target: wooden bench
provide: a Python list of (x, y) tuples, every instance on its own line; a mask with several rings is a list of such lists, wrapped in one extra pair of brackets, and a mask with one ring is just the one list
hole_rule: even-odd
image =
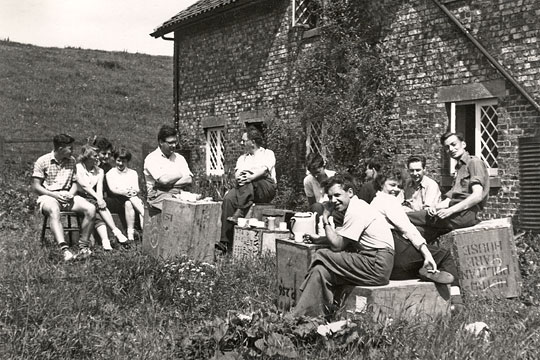
[(442, 285), (414, 279), (410, 280), (392, 281), (386, 286), (346, 286), (341, 291), (341, 310), (350, 313), (372, 313), (374, 321), (384, 322), (388, 319), (419, 320), (431, 320), (441, 317), (446, 317), (450, 315), (450, 293), (448, 285)]
[(471, 297), (502, 297), (511, 298), (520, 296), (521, 286), (521, 279), (518, 258), (514, 240), (512, 223), (510, 218), (502, 218), (483, 221), (472, 227), (453, 230), (439, 238), (439, 246), (450, 250), (456, 262), (461, 290), (465, 299)]

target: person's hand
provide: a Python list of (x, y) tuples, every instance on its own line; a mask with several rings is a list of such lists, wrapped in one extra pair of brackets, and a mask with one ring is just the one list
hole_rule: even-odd
[(423, 267), (427, 269), (428, 271), (429, 272), (434, 273), (438, 271), (437, 269), (437, 265), (430, 253), (429, 255), (424, 258), (424, 262)]
[(428, 214), (428, 215), (432, 217), (437, 215), (437, 209), (434, 207), (429, 207), (427, 208), (426, 209), (426, 210)]
[(436, 214), (440, 219), (444, 219), (450, 217), (454, 212), (450, 209), (452, 208), (444, 208), (446, 209), (441, 209), (436, 212)]
[(303, 236), (303, 242), (308, 243), (318, 243), (321, 237), (319, 235), (315, 234), (313, 234), (305, 233)]
[(55, 198), (61, 203), (68, 203), (73, 197), (74, 196), (67, 191), (61, 191), (54, 194), (56, 195)]
[(106, 202), (102, 199), (98, 199), (97, 201), (97, 205), (99, 210), (103, 210), (107, 208), (107, 206)]

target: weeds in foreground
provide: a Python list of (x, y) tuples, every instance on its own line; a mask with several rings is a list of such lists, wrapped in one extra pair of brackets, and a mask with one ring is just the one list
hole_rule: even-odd
[[(413, 322), (374, 323), (368, 315), (355, 315), (342, 330), (324, 337), (316, 331), (322, 320), (292, 319), (276, 310), (277, 288), (275, 258), (237, 260), (229, 258), (220, 259), (214, 264), (199, 263), (183, 258), (161, 261), (148, 257), (137, 248), (127, 251), (102, 252), (98, 249), (91, 259), (65, 264), (54, 246), (42, 248), (36, 239), (34, 218), (28, 194), (20, 184), (21, 175), (15, 171), (2, 174), (2, 202), (10, 207), (3, 212), (0, 233), (0, 358), (5, 359), (277, 359), (352, 359), (363, 358), (386, 359), (536, 359), (540, 340), (540, 309), (538, 305), (540, 277), (539, 237), (531, 233), (521, 233), (517, 238), (518, 252), (524, 284), (521, 299), (486, 299), (467, 302), (465, 311), (449, 319)], [(465, 324), (483, 320), (491, 329), (492, 337), (488, 342), (463, 330)]]

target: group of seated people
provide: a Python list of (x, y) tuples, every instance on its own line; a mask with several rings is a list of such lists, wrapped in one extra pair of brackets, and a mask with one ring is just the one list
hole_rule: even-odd
[(458, 133), (447, 132), (441, 136), (440, 142), (444, 149), (456, 163), (456, 171), (452, 188), (442, 197), (438, 184), (425, 175), (426, 161), (424, 156), (411, 156), (406, 163), (410, 177), (404, 182), (402, 170), (382, 171), (377, 164), (369, 163), (366, 172), (366, 181), (355, 195), (355, 180), (349, 174), (336, 174), (326, 169), (323, 159), (316, 155), (309, 156), (307, 167), (310, 174), (304, 179), (304, 189), (313, 210), (320, 215), (324, 232), (317, 234), (305, 234), (305, 241), (328, 245), (315, 253), (308, 273), (300, 288), (302, 293), (293, 311), (295, 315), (317, 316), (330, 314), (335, 307), (334, 291), (341, 285), (363, 285), (367, 286), (386, 285), (391, 280), (419, 279), (450, 285), (454, 306), (460, 306), (459, 285), (455, 263), (450, 253), (433, 245), (437, 237), (454, 229), (472, 226), (479, 222), (477, 214), (486, 204), (489, 191), (489, 176), (483, 160), (468, 154), (463, 136)]
[[(37, 204), (41, 213), (49, 217), (50, 228), (62, 252), (65, 262), (78, 258), (86, 258), (92, 254), (90, 236), (95, 232), (95, 238), (99, 238), (105, 251), (113, 250), (109, 237), (108, 228), (112, 233), (122, 248), (130, 248), (129, 242), (134, 241), (136, 221), (142, 229), (143, 224), (144, 206), (139, 196), (138, 173), (128, 167), (132, 155), (124, 146), (114, 150), (112, 145), (105, 137), (95, 137), (82, 146), (76, 160), (73, 154), (74, 138), (66, 134), (59, 134), (53, 137), (54, 150), (42, 156), (35, 162), (32, 177), (32, 187), (38, 195)], [(79, 241), (79, 251), (74, 255), (65, 240), (60, 211), (74, 211), (82, 217)], [(116, 226), (111, 213), (116, 213), (127, 230), (127, 236)], [(109, 162), (112, 154), (115, 162), (114, 168)]]
[[(407, 162), (409, 176), (404, 182), (402, 170), (382, 171), (378, 164), (368, 163), (365, 181), (356, 194), (354, 178), (328, 170), (321, 155), (309, 155), (307, 165), (308, 174), (304, 180), (304, 190), (311, 208), (320, 217), (319, 233), (304, 234), (305, 241), (328, 245), (315, 253), (308, 273), (301, 287), (302, 293), (294, 310), (297, 315), (327, 315), (333, 306), (333, 292), (338, 285), (386, 285), (389, 281), (418, 278), (451, 285), (459, 292), (456, 266), (449, 252), (433, 245), (438, 236), (454, 229), (475, 225), (479, 221), (477, 214), (486, 204), (489, 190), (489, 177), (483, 161), (467, 152), (462, 134), (447, 132), (439, 139), (444, 149), (457, 164), (453, 187), (443, 196), (437, 183), (426, 175), (426, 160), (424, 156), (410, 156)], [(60, 216), (61, 210), (73, 210), (82, 216), (78, 256), (85, 257), (91, 254), (89, 236), (95, 228), (105, 251), (112, 248), (107, 233), (108, 226), (120, 244), (128, 244), (133, 238), (136, 214), (142, 226), (144, 209), (139, 193), (137, 173), (127, 167), (132, 156), (124, 147), (112, 152), (112, 146), (105, 138), (95, 138), (82, 147), (77, 162), (72, 155), (74, 138), (61, 133), (53, 138), (54, 150), (36, 160), (33, 173), (33, 188), (39, 194), (38, 203), (40, 211), (50, 217), (50, 227), (67, 261), (75, 258), (65, 241)], [(262, 134), (256, 127), (248, 126), (241, 139), (245, 153), (238, 158), (235, 168), (235, 185), (223, 196), (221, 238), (216, 248), (227, 253), (232, 248), (234, 224), (237, 218), (244, 217), (252, 204), (270, 202), (276, 194), (275, 156), (271, 150), (264, 148)], [(144, 172), (149, 210), (159, 212), (165, 199), (175, 197), (192, 184), (192, 174), (185, 159), (175, 151), (178, 141), (176, 129), (165, 124), (158, 132), (158, 147), (144, 159)], [(122, 214), (127, 226), (127, 238), (115, 225), (110, 212)], [(108, 162), (111, 152), (116, 163), (114, 169)]]

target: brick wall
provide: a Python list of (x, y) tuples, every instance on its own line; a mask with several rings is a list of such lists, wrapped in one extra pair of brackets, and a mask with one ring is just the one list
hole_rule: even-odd
[[(489, 203), (483, 217), (516, 216), (519, 204), (518, 137), (533, 135), (540, 124), (540, 116), (515, 88), (504, 78), (431, 0), (413, 0), (406, 2), (392, 14), (388, 14), (388, 31), (384, 41), (384, 52), (391, 61), (391, 69), (396, 77), (398, 89), (391, 126), (400, 150), (396, 163), (403, 167), (406, 158), (413, 153), (424, 153), (428, 158), (428, 171), (433, 178), (440, 180), (449, 163), (437, 139), (448, 127), (448, 106), (439, 96), (441, 88), (498, 81), (503, 84), (503, 92), (498, 94), (499, 130), (498, 145), (499, 186), (492, 189)], [(282, 0), (229, 12), (175, 33), (179, 46), (178, 68), (180, 80), (179, 104), (180, 112), (180, 130), (193, 155), (192, 162), (196, 171), (203, 173), (205, 165), (203, 122), (210, 117), (221, 119), (226, 125), (226, 164), (230, 169), (241, 152), (239, 141), (247, 114), (261, 113), (284, 122), (295, 121), (296, 89), (294, 85), (294, 66), (297, 56), (310, 42), (302, 38), (303, 30), (291, 28), (289, 1)], [(540, 49), (539, 44), (540, 22), (540, 2), (533, 0), (494, 0), (450, 1), (442, 1), (487, 49), (536, 99), (540, 99)], [(286, 164), (291, 168), (297, 168), (302, 164)]]
[[(180, 82), (179, 102), (180, 130), (192, 151), (194, 170), (204, 174), (205, 166), (205, 135), (203, 126), (205, 119), (212, 118), (225, 123), (226, 137), (225, 149), (226, 161), (226, 170), (234, 167), (236, 160), (241, 153), (240, 140), (246, 121), (277, 119), (281, 121), (293, 121), (295, 113), (296, 90), (292, 84), (294, 75), (293, 66), (298, 53), (306, 43), (301, 41), (303, 29), (291, 28), (289, 1), (272, 1), (265, 5), (252, 6), (216, 17), (185, 30), (174, 33), (179, 43), (179, 57), (178, 66)], [(273, 150), (272, 143), (266, 146)]]
[[(397, 161), (402, 163), (410, 153), (424, 153), (428, 158), (428, 167), (433, 177), (439, 180), (441, 172), (445, 165), (437, 137), (446, 130), (449, 122), (445, 103), (438, 100), (438, 92), (441, 87), (481, 83), (504, 78), (431, 0), (407, 1), (397, 12), (385, 39), (385, 52), (392, 61), (392, 71), (396, 74), (398, 91), (392, 127), (401, 150)], [(475, 0), (471, 1), (446, 1), (446, 6), (514, 77), (536, 99), (540, 102), (540, 21), (540, 2), (533, 0)], [(504, 94), (499, 97), (498, 154), (500, 187), (492, 189), (489, 203), (484, 212), (484, 217), (516, 216), (519, 204), (518, 136), (533, 136), (540, 123), (540, 115), (507, 80)]]

